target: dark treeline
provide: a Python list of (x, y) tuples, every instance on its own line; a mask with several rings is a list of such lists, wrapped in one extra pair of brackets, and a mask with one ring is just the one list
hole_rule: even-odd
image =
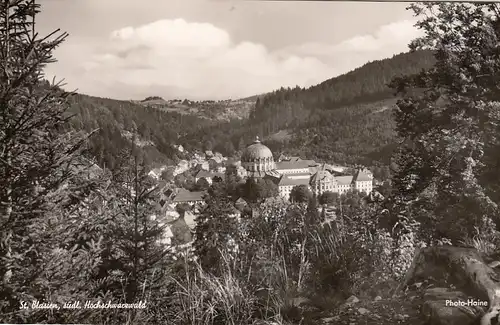
[(171, 145), (178, 143), (178, 138), (186, 133), (191, 127), (200, 127), (210, 121), (190, 115), (185, 115), (173, 112), (165, 112), (155, 108), (144, 106), (128, 101), (121, 101), (76, 94), (70, 97), (71, 106), (68, 113), (74, 115), (71, 121), (71, 128), (89, 133), (97, 130), (95, 136), (91, 137), (89, 145), (89, 154), (93, 157), (97, 157), (97, 161), (101, 166), (114, 167), (116, 158), (121, 151), (130, 144), (133, 136), (144, 144), (139, 150), (145, 153), (148, 164), (157, 162), (164, 163), (175, 160), (180, 153)]

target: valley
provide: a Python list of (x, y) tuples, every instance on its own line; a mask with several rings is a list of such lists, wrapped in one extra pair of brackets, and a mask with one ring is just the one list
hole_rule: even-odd
[(99, 129), (98, 136), (92, 138), (89, 150), (101, 165), (113, 166), (115, 154), (126, 145), (127, 141), (118, 135), (128, 132), (151, 144), (141, 148), (152, 165), (164, 165), (183, 158), (172, 146), (181, 145), (188, 151), (214, 150), (229, 157), (240, 154), (243, 149), (258, 134), (274, 152), (311, 158), (320, 161), (334, 161), (340, 164), (361, 165), (378, 168), (389, 165), (392, 145), (395, 139), (392, 111), (397, 99), (387, 85), (394, 77), (417, 72), (430, 66), (434, 59), (429, 51), (399, 54), (387, 59), (368, 63), (350, 72), (306, 89), (298, 88), (283, 88), (264, 94), (240, 100), (210, 101), (192, 101), (185, 99), (164, 99), (158, 96), (152, 96), (143, 100), (121, 101), (76, 94), (71, 110), (75, 115), (71, 121), (74, 129), (89, 131)]

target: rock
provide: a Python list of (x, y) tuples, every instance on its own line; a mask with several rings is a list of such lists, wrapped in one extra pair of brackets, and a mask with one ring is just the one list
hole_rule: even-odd
[(496, 267), (500, 266), (500, 261), (494, 261), (488, 264), (488, 266), (492, 268), (498, 268)]
[(382, 297), (380, 296), (376, 296), (374, 299), (374, 301), (378, 301), (382, 300)]
[(351, 305), (359, 302), (360, 300), (355, 296), (353, 295), (351, 296), (346, 300), (344, 304), (347, 305)]
[[(470, 325), (476, 318), (474, 309), (470, 307), (466, 308), (461, 307), (447, 306), (446, 301), (450, 300), (454, 302), (461, 301), (467, 302), (468, 297), (460, 291), (452, 291), (446, 288), (432, 288), (426, 290), (424, 296), (424, 303), (422, 307), (422, 314), (429, 325)], [(479, 308), (476, 312), (479, 312)]]
[(371, 312), (367, 309), (362, 307), (360, 308), (358, 308), (357, 312), (362, 315), (364, 315), (369, 313)]
[(434, 288), (426, 289), (424, 295), (424, 300), (452, 300), (467, 299), (466, 295), (459, 291), (451, 291), (450, 289), (437, 287), (438, 288)]

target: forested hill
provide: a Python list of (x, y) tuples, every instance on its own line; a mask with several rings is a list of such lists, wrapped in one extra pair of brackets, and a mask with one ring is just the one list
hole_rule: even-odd
[(383, 160), (394, 141), (394, 124), (391, 111), (395, 101), (393, 91), (386, 86), (394, 77), (416, 73), (433, 65), (434, 61), (433, 53), (426, 51), (399, 54), (387, 59), (371, 62), (346, 74), (330, 79), (309, 88), (283, 88), (257, 98), (255, 107), (250, 113), (250, 118), (245, 121), (235, 121), (201, 129), (181, 139), (189, 147), (198, 147), (202, 144), (228, 151), (240, 149), (257, 135), (265, 137), (278, 133), (284, 135), (279, 141), (268, 139), (266, 143), (276, 152), (282, 151), (293, 154), (324, 160), (336, 161), (340, 163), (360, 163), (369, 164), (374, 160)]
[(392, 58), (369, 63), (344, 75), (330, 79), (318, 85), (308, 88), (281, 89), (270, 93), (241, 100), (244, 104), (242, 109), (248, 111), (248, 105), (252, 106), (249, 118), (238, 118), (228, 121), (211, 119), (205, 108), (202, 113), (170, 110), (141, 102), (124, 101), (81, 95), (72, 96), (71, 113), (76, 114), (71, 121), (71, 128), (88, 132), (99, 129), (91, 139), (89, 147), (90, 155), (97, 157), (99, 164), (113, 167), (116, 155), (135, 137), (140, 149), (147, 154), (150, 162), (167, 163), (180, 157), (173, 144), (181, 144), (187, 149), (213, 149), (229, 156), (242, 149), (258, 135), (267, 139), (266, 143), (276, 153), (282, 152), (341, 163), (363, 163), (368, 165), (387, 156), (394, 137), (391, 108), (395, 101), (392, 92), (386, 85), (395, 76), (417, 72), (433, 64), (433, 56), (428, 51), (396, 55)]
[(175, 160), (180, 153), (172, 146), (178, 142), (178, 138), (184, 136), (187, 129), (213, 124), (213, 121), (193, 115), (188, 115), (175, 112), (166, 112), (156, 108), (142, 105), (133, 102), (94, 97), (80, 94), (76, 94), (70, 97), (71, 104), (70, 113), (74, 115), (70, 122), (70, 127), (76, 130), (83, 130), (89, 134), (96, 130), (90, 140), (88, 153), (91, 157), (96, 158), (98, 163), (113, 168), (115, 160), (121, 150), (130, 145), (131, 141), (135, 141), (141, 151), (145, 153), (150, 163), (166, 163), (170, 160)]

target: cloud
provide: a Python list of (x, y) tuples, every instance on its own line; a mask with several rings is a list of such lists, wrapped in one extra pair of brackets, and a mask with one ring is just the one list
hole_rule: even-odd
[(240, 98), (270, 91), (281, 87), (310, 86), (355, 68), (371, 60), (382, 59), (407, 50), (408, 42), (419, 35), (412, 22), (406, 20), (383, 26), (372, 34), (360, 35), (347, 39), (337, 44), (315, 43), (300, 44), (271, 52), (262, 44), (251, 42), (234, 42), (227, 31), (208, 23), (189, 22), (182, 19), (169, 20), (165, 19), (135, 27), (129, 26), (114, 31), (103, 41), (74, 39), (57, 50), (56, 55), (61, 61), (48, 70), (52, 73), (66, 78), (70, 87), (78, 88), (80, 92), (98, 96), (122, 99), (138, 99), (153, 95), (157, 95), (168, 98), (215, 99)]
[(166, 97), (184, 97), (200, 99), (210, 99), (237, 98), (265, 92), (284, 86), (308, 86), (321, 81), (331, 76), (334, 70), (314, 57), (289, 54), (284, 57), (280, 57), (270, 52), (261, 44), (249, 42), (234, 43), (226, 31), (208, 23), (194, 23), (179, 19), (174, 20), (162, 20), (138, 27), (126, 27), (112, 32), (107, 43), (102, 45), (92, 56), (80, 65), (82, 70), (80, 80), (87, 80), (88, 87), (79, 87), (83, 91), (94, 88), (91, 92), (107, 90), (111, 97), (130, 98), (131, 94), (142, 97), (152, 95), (158, 95)]
[(299, 55), (316, 57), (331, 66), (335, 66), (337, 71), (344, 73), (360, 66), (370, 61), (384, 59), (408, 50), (408, 45), (410, 41), (422, 35), (421, 31), (414, 27), (415, 21), (407, 20), (403, 20), (382, 26), (372, 34), (358, 35), (343, 41), (337, 44), (329, 44), (312, 42), (289, 47), (281, 51), (284, 53), (295, 53)]

